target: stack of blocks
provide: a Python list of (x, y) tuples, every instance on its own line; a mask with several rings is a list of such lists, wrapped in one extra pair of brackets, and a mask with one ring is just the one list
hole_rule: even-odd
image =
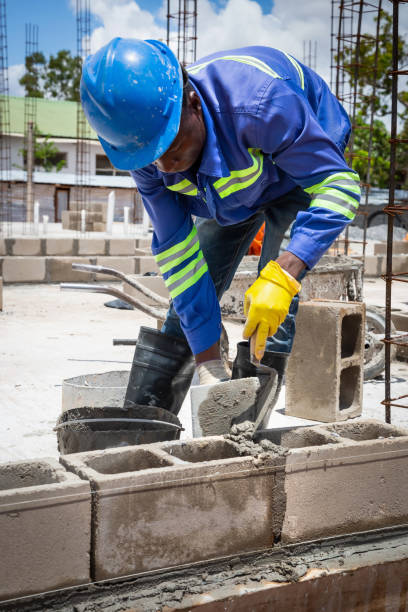
[(61, 464), (45, 459), (0, 465), (0, 600), (88, 582), (167, 568), (230, 555), (239, 555), (272, 547), (276, 542), (291, 543), (406, 523), (408, 519), (408, 432), (396, 427), (370, 420), (308, 427), (276, 433), (279, 452), (243, 457), (229, 440), (217, 436), (192, 440), (133, 446), (61, 456)]

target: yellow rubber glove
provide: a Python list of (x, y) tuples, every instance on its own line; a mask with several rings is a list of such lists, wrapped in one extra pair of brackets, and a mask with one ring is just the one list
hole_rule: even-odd
[(289, 274), (285, 272), (277, 262), (271, 260), (262, 270), (259, 277), (245, 293), (244, 312), (247, 319), (243, 332), (243, 337), (248, 339), (256, 332), (255, 351), (255, 357), (260, 360), (264, 355), (267, 338), (275, 334), (279, 326), (287, 316), (292, 299), (301, 289), (300, 283)]

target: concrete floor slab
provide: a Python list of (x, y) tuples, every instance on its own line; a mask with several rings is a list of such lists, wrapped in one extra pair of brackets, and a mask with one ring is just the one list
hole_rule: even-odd
[[(153, 319), (137, 311), (119, 310), (104, 307), (104, 303), (112, 298), (101, 294), (61, 292), (58, 284), (4, 285), (3, 292), (3, 310), (0, 314), (1, 337), (0, 354), (0, 387), (1, 391), (0, 412), (2, 423), (0, 430), (0, 462), (45, 456), (58, 457), (56, 437), (53, 428), (61, 410), (61, 387), (63, 379), (90, 373), (104, 372), (115, 369), (130, 369), (134, 351), (133, 346), (112, 346), (112, 338), (136, 338), (141, 325), (155, 326)], [(363, 416), (384, 420), (384, 407), (380, 404), (384, 397), (384, 380), (372, 380), (363, 384)], [(283, 388), (276, 407), (270, 419), (269, 426), (278, 427), (317, 423), (284, 415), (285, 392)], [(407, 393), (408, 363), (394, 362), (392, 366), (392, 393), (394, 398)], [(376, 305), (384, 304), (385, 284), (380, 278), (371, 283), (365, 282), (367, 302)], [(179, 415), (184, 428), (183, 437), (192, 437), (189, 393)], [(235, 356), (235, 344), (241, 340), (242, 325), (227, 323), (231, 359)], [(408, 427), (408, 409), (392, 408), (392, 422)], [(406, 296), (398, 283), (394, 283), (396, 306), (408, 308)]]

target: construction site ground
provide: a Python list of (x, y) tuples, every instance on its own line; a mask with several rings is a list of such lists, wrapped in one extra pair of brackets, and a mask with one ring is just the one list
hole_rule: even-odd
[[(0, 314), (0, 381), (1, 395), (0, 462), (45, 456), (58, 457), (54, 425), (61, 411), (61, 388), (63, 379), (85, 374), (115, 370), (129, 370), (134, 350), (133, 346), (113, 346), (112, 338), (136, 338), (141, 325), (155, 326), (155, 321), (137, 311), (111, 309), (103, 305), (110, 297), (96, 294), (61, 292), (59, 285), (18, 284), (3, 287), (3, 310)], [(384, 397), (383, 377), (364, 383), (363, 417), (384, 420), (384, 406), (380, 405)], [(397, 397), (405, 393), (408, 376), (408, 362), (394, 361), (392, 367), (392, 396)], [(366, 279), (365, 284), (365, 302), (371, 305), (384, 306), (385, 283), (380, 279)], [(309, 422), (284, 415), (285, 393), (283, 389), (276, 409), (269, 422), (269, 427), (302, 424)], [(408, 302), (404, 283), (393, 283), (393, 308), (408, 313)], [(191, 416), (188, 396), (179, 415), (183, 426), (182, 437), (191, 437)], [(235, 344), (241, 339), (242, 326), (226, 322), (230, 345), (230, 358), (234, 357)], [(408, 410), (392, 408), (392, 423), (408, 427)]]

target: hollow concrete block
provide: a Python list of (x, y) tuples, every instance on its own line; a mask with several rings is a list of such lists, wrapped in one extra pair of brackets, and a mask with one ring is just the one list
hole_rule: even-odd
[(41, 238), (36, 238), (25, 237), (23, 238), (18, 238), (14, 239), (12, 247), (12, 255), (19, 256), (37, 256), (41, 254)]
[(135, 255), (135, 239), (127, 238), (111, 238), (109, 241), (109, 254), (114, 256), (119, 255)]
[(78, 255), (103, 255), (105, 252), (105, 240), (100, 238), (79, 238), (78, 241)]
[(0, 600), (7, 599), (88, 582), (90, 577), (91, 505), (91, 497), (89, 483), (68, 472), (54, 459), (40, 459), (30, 461), (4, 464), (0, 466)]
[[(126, 274), (133, 274), (135, 270), (135, 258), (130, 256), (119, 256), (115, 257), (107, 256), (97, 257), (97, 265), (99, 265), (114, 268)], [(105, 274), (96, 274), (96, 280), (102, 280), (106, 282), (109, 277)]]
[(45, 258), (41, 257), (17, 256), (6, 256), (3, 260), (2, 274), (4, 282), (42, 282), (45, 280), (46, 270)]
[(147, 272), (154, 272), (159, 273), (159, 268), (153, 256), (139, 256), (135, 258), (135, 273), (143, 275)]
[(64, 256), (76, 254), (74, 251), (74, 238), (46, 238), (46, 255), (60, 255)]
[(300, 303), (296, 324), (296, 335), (286, 375), (286, 414), (293, 416), (326, 422), (342, 420), (361, 415), (364, 355), (365, 308), (363, 303), (328, 301), (312, 301)]
[(282, 529), (282, 542), (295, 542), (379, 528), (406, 523), (408, 519), (408, 480), (406, 476), (408, 468), (408, 431), (373, 421), (366, 420), (330, 425), (326, 430), (339, 436), (339, 443), (307, 448), (290, 450), (286, 459), (285, 480), (286, 511)]
[(161, 451), (157, 444), (61, 456), (60, 461), (69, 469), (89, 480), (94, 493), (93, 518), (95, 579), (102, 579), (190, 563), (215, 557), (271, 547), (274, 539), (273, 517), (282, 514), (283, 470), (277, 471), (276, 464), (284, 461), (283, 456), (259, 462), (250, 457), (240, 457), (232, 445), (222, 438), (205, 438), (187, 442), (166, 443)]
[(83, 272), (72, 269), (72, 263), (81, 263), (88, 264), (92, 262), (89, 257), (46, 257), (47, 271), (47, 282), (86, 282), (91, 280), (93, 275), (92, 273)]

